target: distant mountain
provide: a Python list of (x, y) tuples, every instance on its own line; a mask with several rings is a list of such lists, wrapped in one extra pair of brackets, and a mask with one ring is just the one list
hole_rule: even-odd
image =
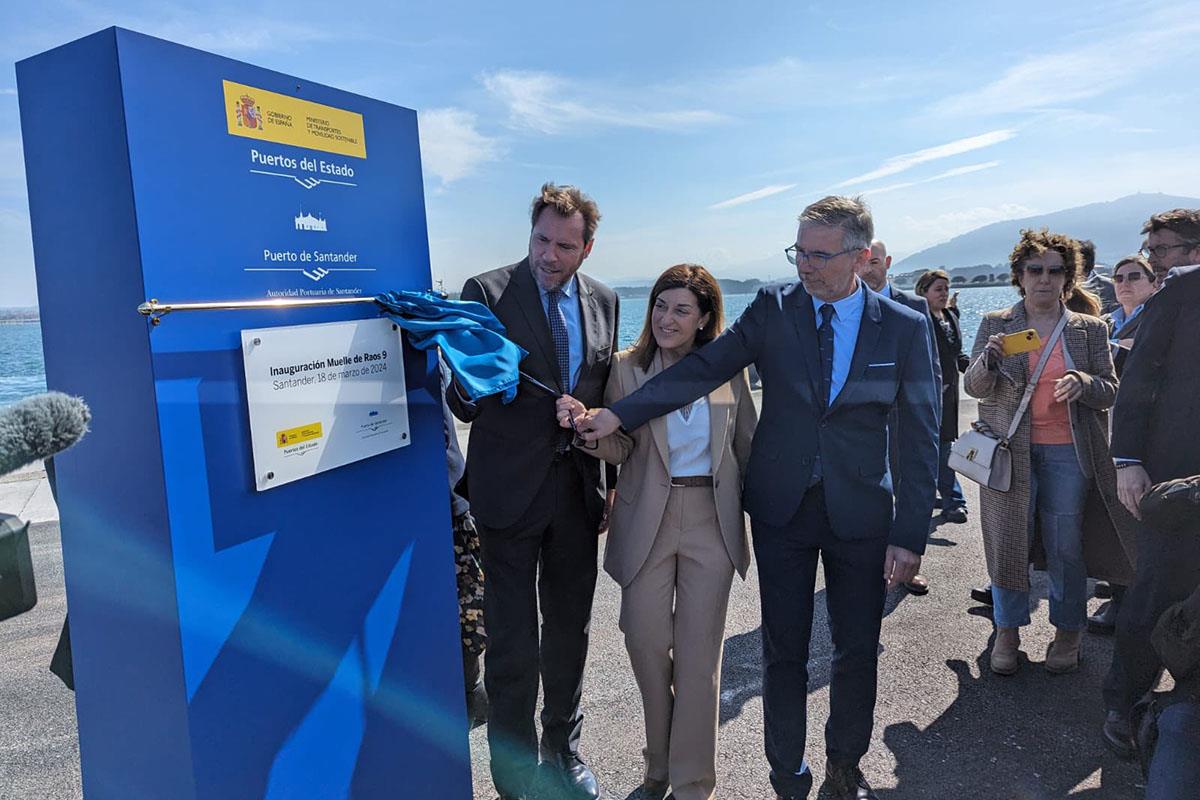
[(984, 226), (908, 256), (892, 266), (891, 272), (896, 277), (933, 268), (949, 269), (978, 265), (1005, 265), (1022, 228), (1046, 228), (1082, 239), (1090, 239), (1097, 245), (1097, 263), (1109, 265), (1138, 249), (1143, 239), (1139, 231), (1146, 220), (1155, 213), (1179, 207), (1190, 208), (1200, 207), (1200, 199), (1159, 194), (1134, 194), (1108, 202), (1101, 202), (1030, 217), (999, 222)]
[[(742, 280), (719, 278), (718, 282), (724, 295), (749, 293), (756, 292), (763, 285), (763, 281), (756, 279)], [(636, 280), (627, 285), (614, 286), (614, 291), (622, 298), (648, 297), (653, 287), (652, 283), (645, 283)]]

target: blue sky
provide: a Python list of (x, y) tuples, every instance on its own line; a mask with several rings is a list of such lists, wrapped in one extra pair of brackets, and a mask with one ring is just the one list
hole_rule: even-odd
[(588, 4), (313, 2), (71, 2), (43, 0), (0, 7), (0, 184), (0, 306), (36, 303), (13, 62), (114, 24), (399, 104), (420, 111), (433, 273), (454, 289), (470, 274), (519, 259), (527, 248), (527, 204), (542, 181), (575, 182), (597, 198), (604, 216), (587, 270), (606, 281), (652, 276), (680, 260), (702, 262), (723, 277), (782, 277), (790, 272), (781, 250), (793, 240), (796, 213), (824, 193), (865, 193), (875, 212), (877, 232), (901, 256), (985, 223), (1148, 191), (1200, 195), (1200, 2), (817, 3), (791, 2), (593, 3)]

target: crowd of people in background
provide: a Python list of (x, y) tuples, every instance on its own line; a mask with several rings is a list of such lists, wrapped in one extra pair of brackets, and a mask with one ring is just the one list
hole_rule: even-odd
[[(1053, 639), (1040, 663), (1051, 674), (1076, 672), (1084, 631), (1114, 634), (1114, 656), (1103, 690), (1105, 744), (1122, 759), (1143, 758), (1149, 800), (1200, 796), (1200, 511), (1200, 210), (1167, 210), (1145, 222), (1143, 251), (1118, 260), (1108, 278), (1097, 269), (1095, 246), (1063, 232), (1023, 230), (1008, 260), (1017, 303), (985, 314), (968, 356), (948, 273), (924, 272), (911, 295), (888, 281), (889, 256), (861, 199), (830, 196), (805, 207), (787, 256), (799, 280), (764, 287), (739, 319), (726, 326), (720, 285), (700, 264), (672, 265), (654, 282), (640, 336), (629, 350), (617, 350), (617, 295), (579, 270), (595, 244), (600, 209), (576, 187), (546, 184), (533, 202), (527, 257), (468, 280), (461, 298), (486, 304), (529, 355), (521, 364), (527, 378), (511, 404), (492, 396), (471, 404), (448, 378), (447, 411), (473, 424), (464, 465), (447, 415), (469, 708), (487, 722), (492, 776), (502, 800), (600, 797), (600, 783), (579, 753), (582, 681), (597, 570), (598, 532), (608, 531), (603, 568), (621, 587), (620, 624), (643, 704), (645, 725), (643, 799), (705, 800), (715, 796), (721, 656), (730, 585), (756, 562), (762, 616), (765, 753), (777, 798), (807, 798), (814, 780), (805, 755), (809, 652), (817, 563), (821, 561), (834, 648), (822, 798), (876, 798), (859, 765), (872, 740), (882, 611), (887, 591), (930, 592), (920, 568), (934, 508), (951, 524), (968, 521), (967, 499), (949, 456), (959, 434), (960, 387), (979, 404), (974, 429), (1000, 436), (1012, 463), (1007, 490), (979, 486), (979, 515), (990, 585), (971, 594), (994, 609), (989, 669), (1001, 677), (1021, 671), (1021, 628), (1030, 625), (1030, 569), (1046, 570)], [(1091, 584), (1112, 598), (1096, 616), (1086, 615)], [(762, 382), (761, 405), (756, 410), (745, 370), (753, 364)], [(478, 678), (486, 624), (485, 694)], [(1165, 666), (1175, 689), (1155, 693)], [(543, 699), (540, 735), (534, 721), (540, 680)]]

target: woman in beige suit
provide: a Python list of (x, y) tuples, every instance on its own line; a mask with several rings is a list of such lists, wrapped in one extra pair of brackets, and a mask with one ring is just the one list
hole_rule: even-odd
[[(745, 577), (750, 557), (741, 502), (741, 487), (757, 416), (744, 373), (691, 405), (655, 420), (631, 434), (617, 433), (598, 442), (597, 457), (621, 466), (603, 566), (622, 587), (620, 624), (643, 701), (646, 733), (643, 796), (659, 800), (670, 790), (675, 800), (706, 800), (714, 796), (721, 660), (728, 598), (734, 571)], [(720, 334), (724, 322), (719, 284), (703, 266), (684, 264), (666, 269), (652, 288), (644, 327), (634, 347), (615, 356), (605, 394), (606, 406), (636, 390), (650, 378)], [(559, 420), (566, 428), (585, 408), (568, 396), (559, 401)]]

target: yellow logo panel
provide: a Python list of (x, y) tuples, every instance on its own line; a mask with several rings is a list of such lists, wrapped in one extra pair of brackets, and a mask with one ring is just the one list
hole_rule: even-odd
[(232, 82), (225, 80), (223, 85), (228, 130), (230, 134), (258, 140), (296, 146), (366, 159), (366, 151), (363, 118), (360, 114)]
[(323, 437), (322, 425), (319, 421), (310, 424), (282, 431), (276, 432), (275, 439), (277, 449)]

